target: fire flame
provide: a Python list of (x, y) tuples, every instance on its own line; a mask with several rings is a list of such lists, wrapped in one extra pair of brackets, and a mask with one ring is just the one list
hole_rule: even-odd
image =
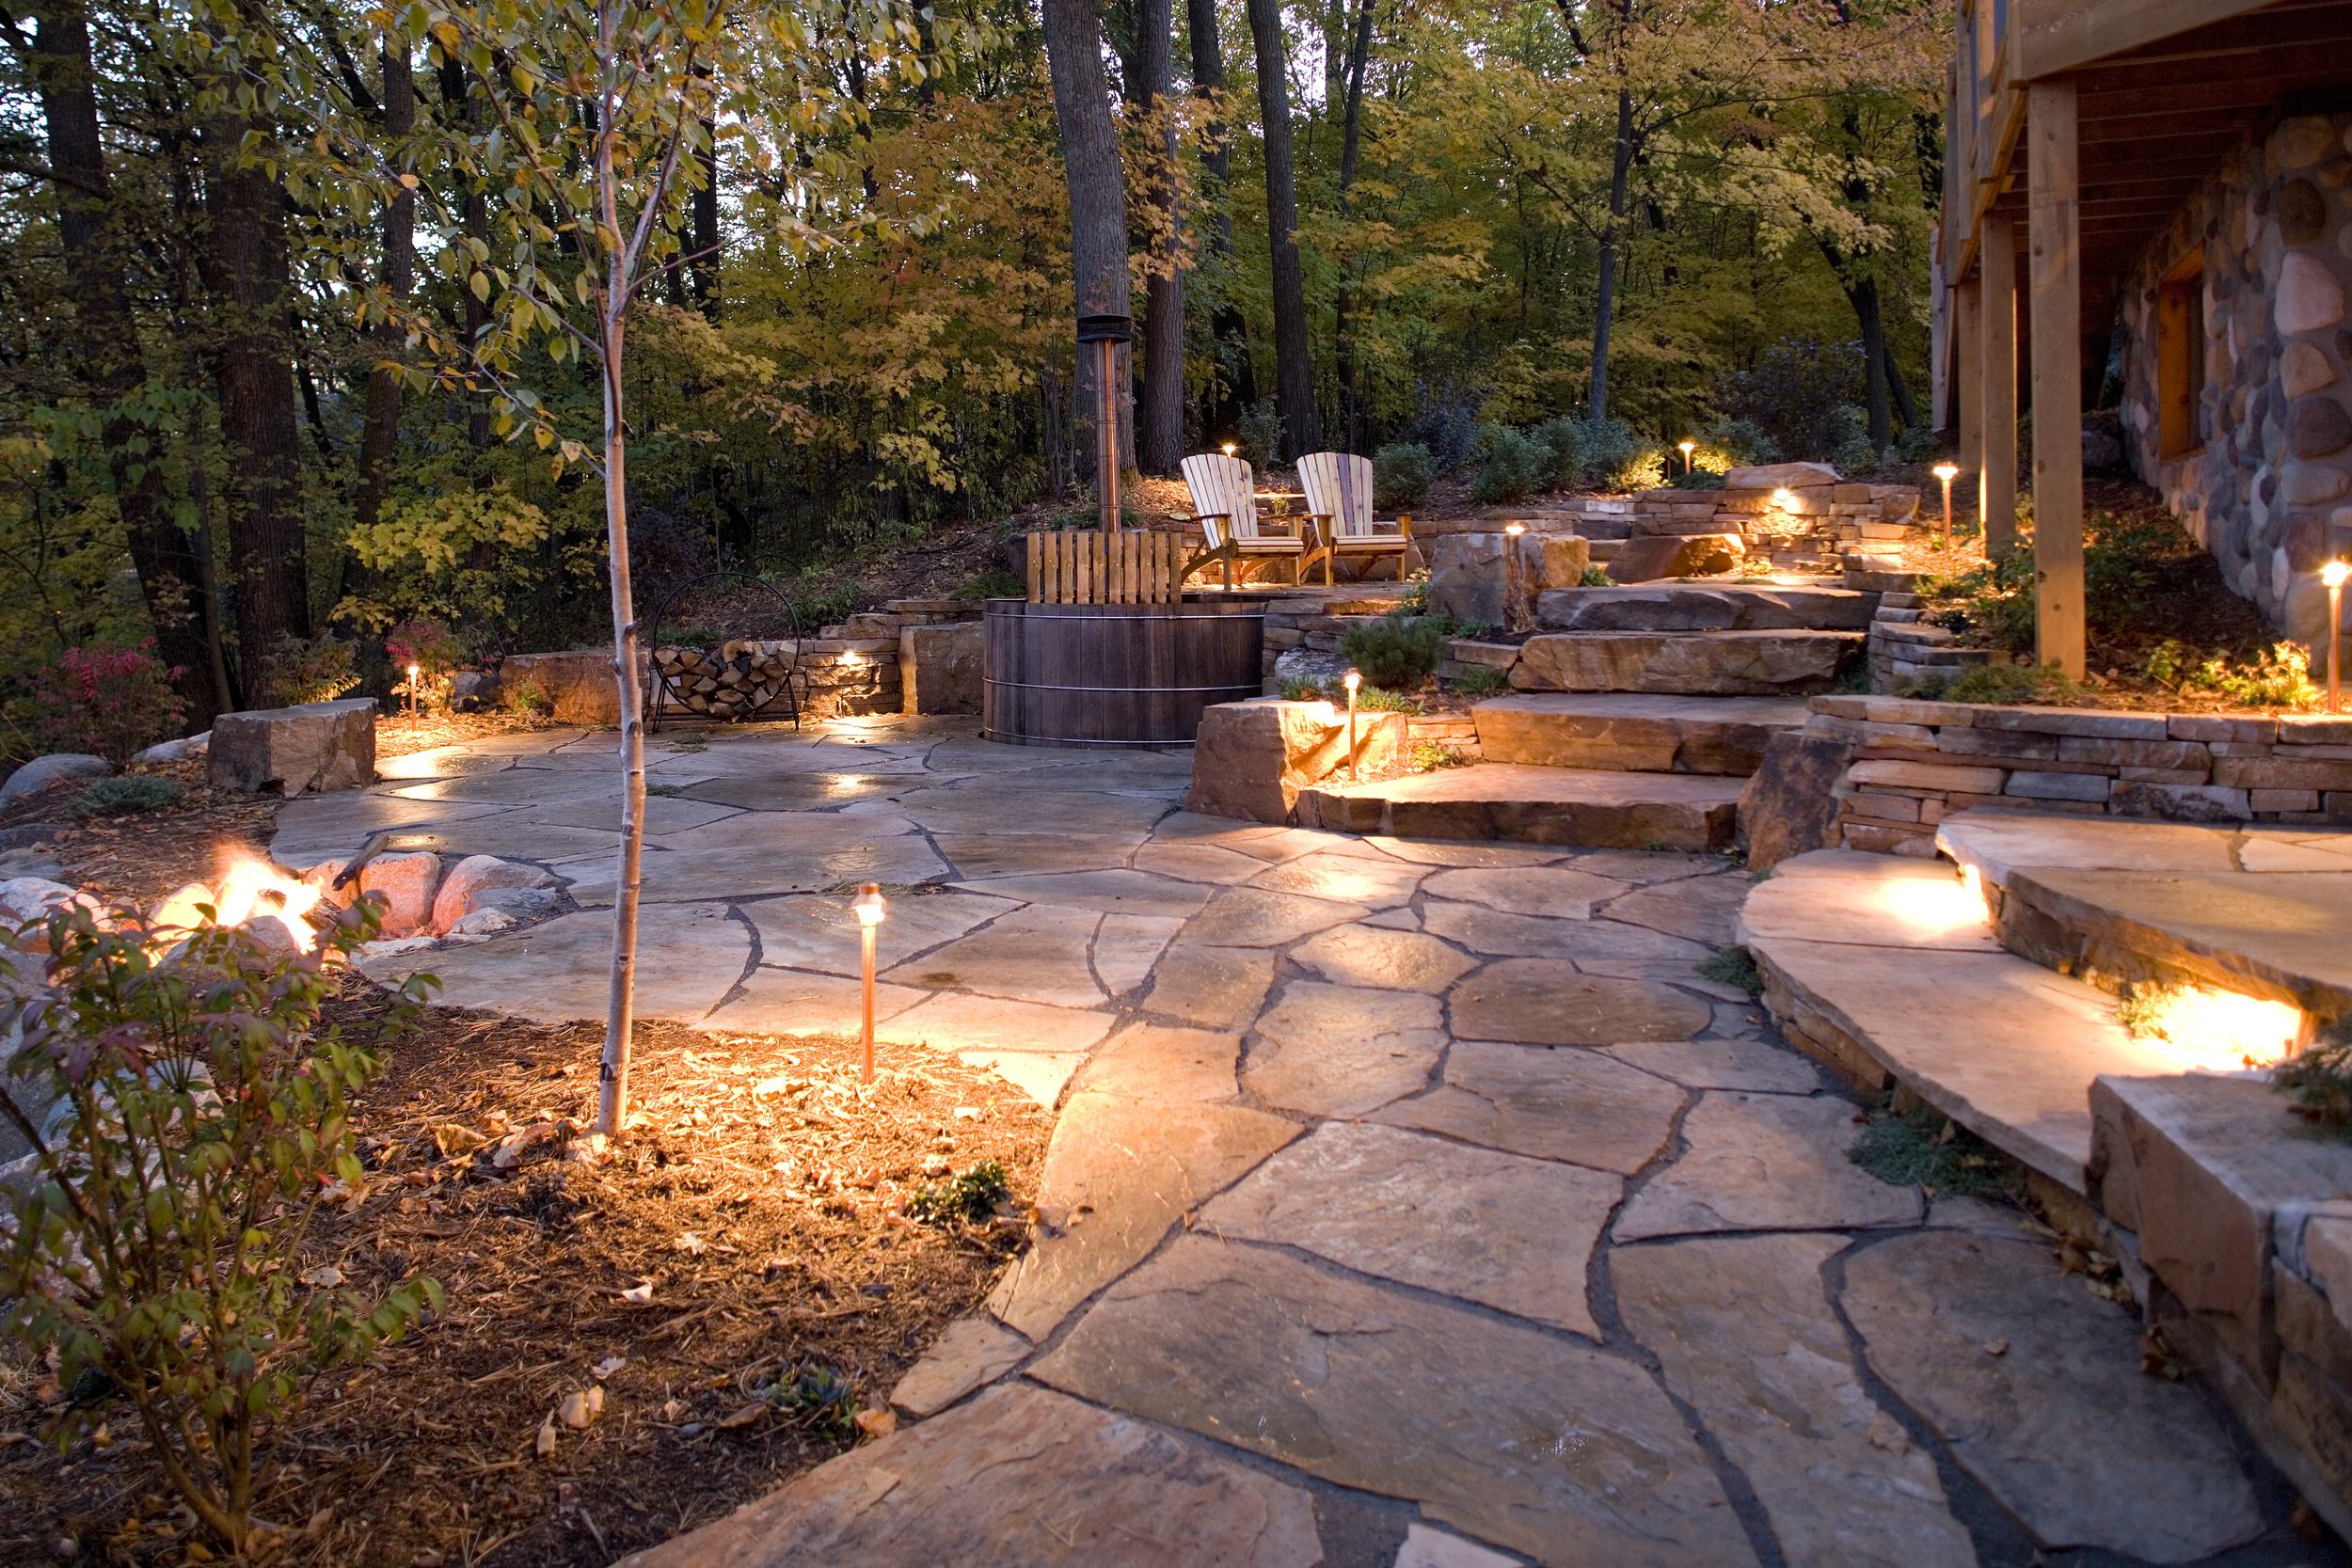
[(203, 908), (211, 908), (215, 924), (226, 927), (245, 925), (257, 916), (278, 917), (301, 952), (314, 951), (317, 937), (307, 916), (322, 902), (322, 891), (288, 875), (246, 850), (224, 849), (217, 889), (193, 882), (173, 893), (155, 911), (151, 921), (161, 941), (174, 941), (204, 925)]

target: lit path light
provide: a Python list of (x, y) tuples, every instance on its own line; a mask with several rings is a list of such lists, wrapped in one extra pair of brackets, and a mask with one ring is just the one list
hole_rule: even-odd
[(1505, 534), (1515, 538), (1524, 534), (1526, 531), (1524, 523), (1518, 521), (1513, 521), (1506, 524), (1503, 531)]
[(1231, 441), (1222, 443), (1221, 449), (1224, 454), (1231, 459), (1237, 454), (1237, 444)]
[(874, 1081), (876, 932), (886, 914), (886, 903), (877, 883), (864, 883), (851, 906), (860, 927), (862, 969), (862, 1060), (861, 1084), (871, 1085)]
[(406, 666), (409, 714), (413, 719), (419, 713), (419, 704), (418, 700), (421, 668), (419, 664), (412, 662)]
[(1985, 927), (1989, 915), (1980, 886), (1964, 874), (1947, 880), (1921, 878), (1891, 879), (1879, 885), (1877, 899), (1886, 918), (1911, 941), (1958, 935)]
[(2295, 1005), (2193, 985), (2139, 988), (2126, 1006), (2126, 1027), (2137, 1039), (2158, 1046), (2182, 1072), (2231, 1072), (2274, 1066), (2295, 1052), (2304, 1034), (2305, 1017)]
[(1942, 551), (1948, 555), (1952, 547), (1952, 484), (1960, 470), (1956, 465), (1947, 461), (1936, 464), (1931, 471), (1941, 481), (1943, 504), (1943, 530)]
[(1347, 752), (1348, 773), (1351, 784), (1358, 781), (1357, 757), (1357, 700), (1362, 678), (1359, 671), (1352, 667), (1345, 672), (1343, 678), (1347, 706)]
[(1694, 454), (1696, 443), (1693, 439), (1686, 438), (1678, 442), (1678, 447), (1685, 459), (1685, 474), (1689, 475), (1694, 471)]
[(2328, 595), (2328, 710), (2330, 714), (2340, 712), (2340, 677), (2342, 602), (2343, 588), (2348, 577), (2352, 577), (2352, 564), (2340, 559), (2323, 564), (2321, 575)]

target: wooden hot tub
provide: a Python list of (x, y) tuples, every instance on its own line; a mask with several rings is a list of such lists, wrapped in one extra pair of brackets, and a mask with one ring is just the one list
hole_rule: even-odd
[(1190, 745), (1206, 706), (1261, 695), (1263, 598), (1221, 593), (1164, 603), (1085, 604), (990, 600), (985, 610), (984, 738), (1009, 743), (1084, 747), (1143, 747)]

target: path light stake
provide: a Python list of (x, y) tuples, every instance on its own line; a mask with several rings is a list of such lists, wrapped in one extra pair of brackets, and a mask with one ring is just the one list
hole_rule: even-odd
[(2328, 711), (2332, 714), (2340, 712), (2340, 686), (2342, 599), (2344, 586), (2348, 578), (2352, 578), (2352, 564), (2339, 559), (2324, 563), (2321, 577), (2328, 594)]
[(421, 672), (419, 664), (411, 663), (406, 668), (408, 689), (408, 708), (410, 716), (414, 718), (418, 711), (418, 689)]
[(860, 925), (862, 969), (862, 1061), (861, 1083), (869, 1085), (874, 1082), (876, 932), (886, 914), (886, 904), (876, 882), (864, 883), (851, 907)]
[(1099, 519), (1102, 531), (1114, 534), (1120, 529), (1120, 465), (1119, 436), (1117, 372), (1119, 347), (1132, 341), (1132, 317), (1122, 314), (1090, 314), (1078, 316), (1076, 337), (1082, 352), (1092, 343), (1097, 356), (1097, 443)]
[(1237, 443), (1229, 441), (1222, 444), (1223, 454), (1230, 458), (1235, 456), (1237, 451)]
[(1357, 760), (1357, 700), (1362, 678), (1359, 671), (1351, 667), (1344, 673), (1343, 679), (1347, 704), (1347, 755), (1349, 779), (1352, 784), (1358, 780)]
[(1952, 548), (1952, 484), (1960, 470), (1956, 465), (1947, 461), (1935, 465), (1931, 471), (1941, 482), (1943, 503), (1943, 528), (1942, 549), (1947, 556)]
[(1686, 467), (1685, 471), (1687, 476), (1694, 471), (1694, 460), (1695, 441), (1686, 437), (1678, 443), (1678, 447), (1685, 458)]

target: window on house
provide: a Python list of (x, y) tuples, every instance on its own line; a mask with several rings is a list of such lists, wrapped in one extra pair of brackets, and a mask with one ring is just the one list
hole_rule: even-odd
[(2204, 443), (2202, 399), (2205, 356), (2203, 268), (2201, 249), (2185, 258), (2159, 284), (2156, 313), (2159, 455), (2168, 459), (2186, 456)]

